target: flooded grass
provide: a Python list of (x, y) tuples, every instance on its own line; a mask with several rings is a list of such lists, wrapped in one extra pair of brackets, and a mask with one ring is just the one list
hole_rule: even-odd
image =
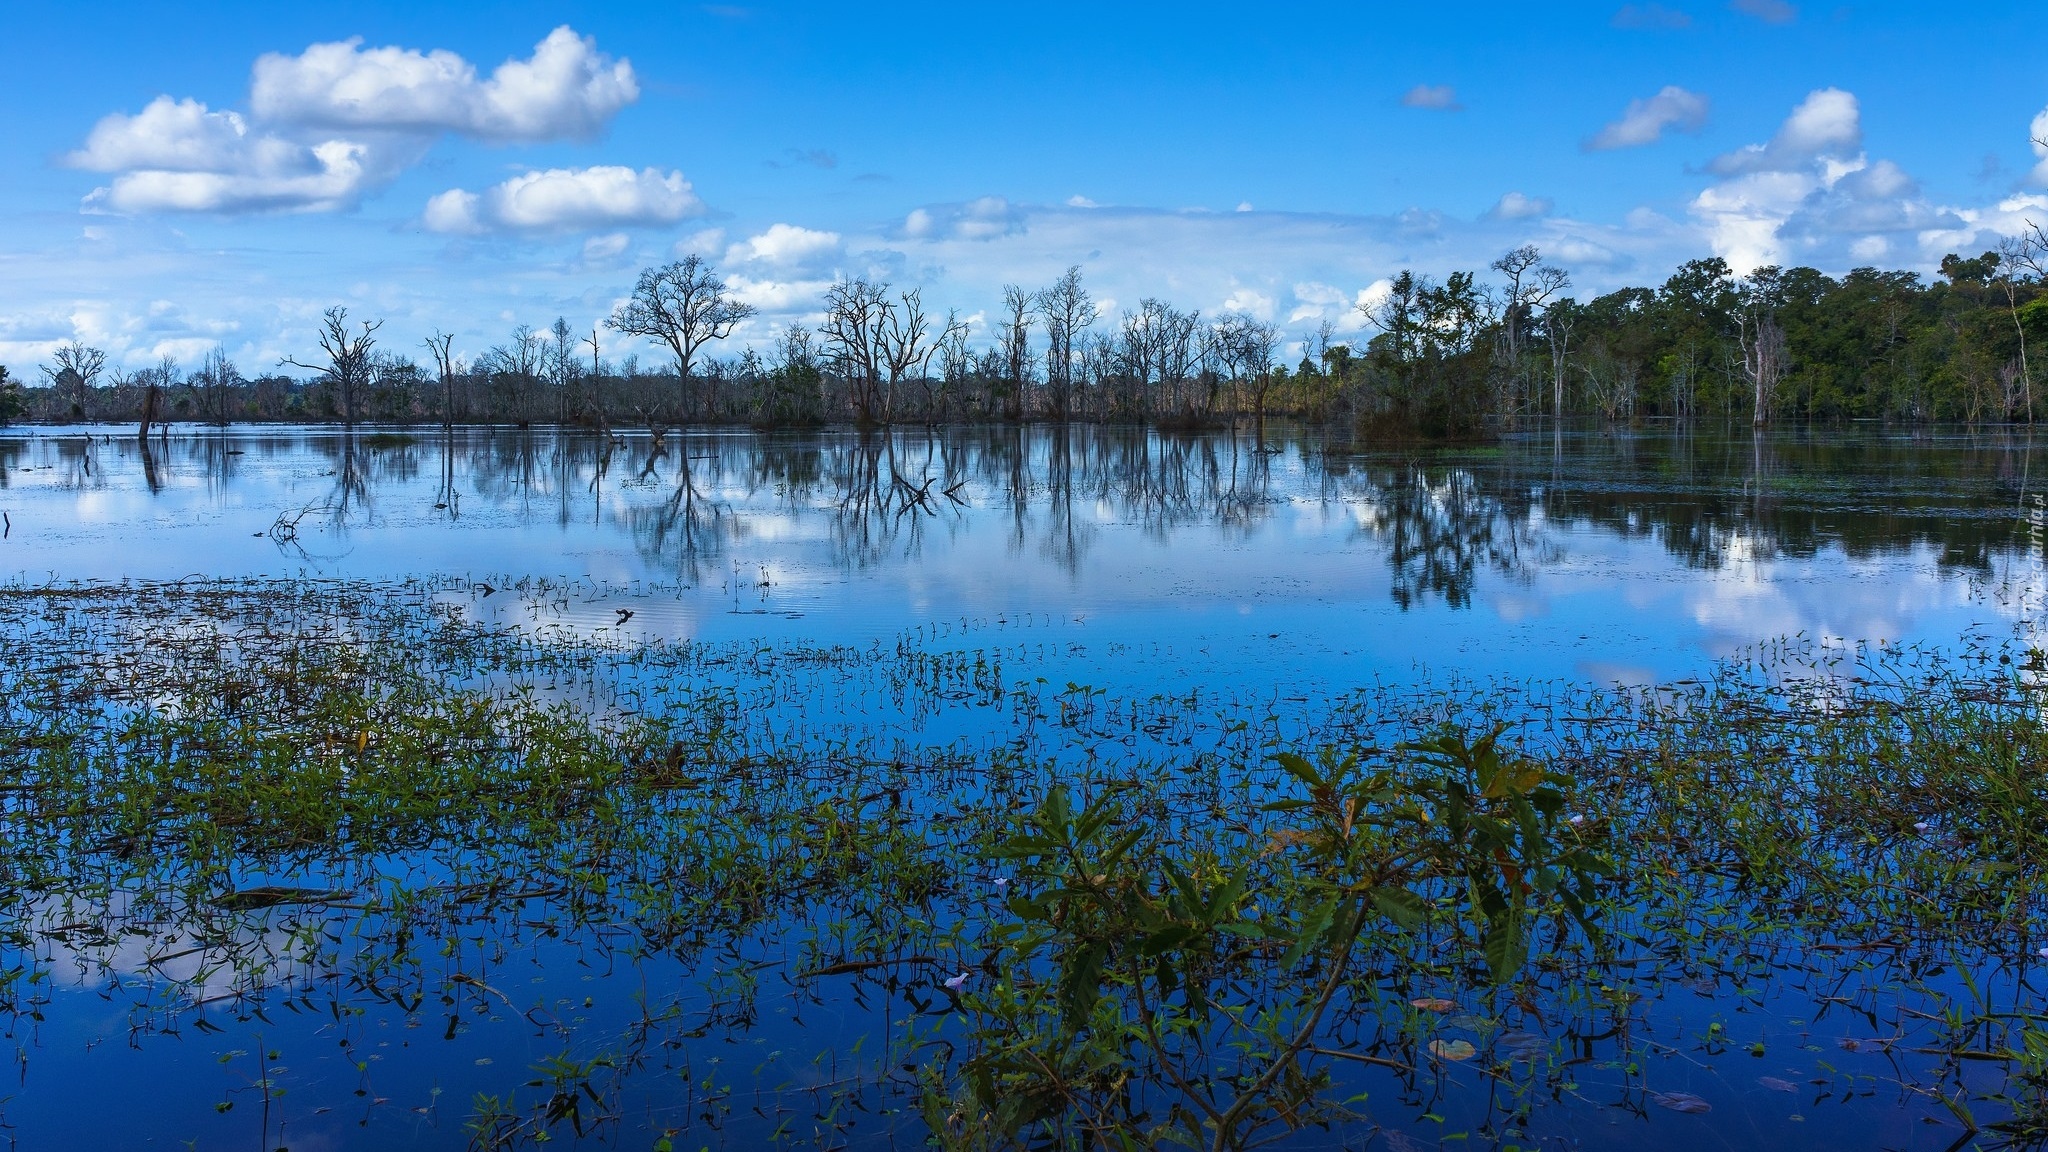
[[(0, 1113), (27, 1147), (86, 1129), (115, 1144), (168, 1135), (204, 1146), (511, 1147), (569, 1139), (610, 1146), (1285, 1147), (1614, 1147), (1803, 1140), (1839, 1147), (2035, 1147), (2048, 1135), (2048, 900), (2043, 655), (2016, 643), (1931, 652), (1774, 644), (1697, 681), (1633, 690), (1503, 682), (1381, 685), (1334, 696), (1128, 695), (1041, 679), (1031, 645), (942, 647), (913, 637), (863, 648), (633, 641), (565, 623), (557, 587), (271, 580), (0, 589), (0, 999), (22, 1080)], [(76, 1116), (63, 1075), (96, 1048), (106, 1091), (151, 1102), (150, 1115)], [(516, 624), (478, 624), (486, 596), (514, 598)]]

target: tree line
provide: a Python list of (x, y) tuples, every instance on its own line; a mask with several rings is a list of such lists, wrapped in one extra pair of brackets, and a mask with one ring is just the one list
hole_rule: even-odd
[[(1011, 285), (983, 324), (926, 306), (920, 291), (856, 276), (828, 288), (819, 324), (787, 323), (762, 346), (715, 355), (755, 312), (697, 255), (642, 272), (628, 301), (585, 332), (560, 318), (546, 330), (523, 326), (473, 359), (453, 353), (453, 336), (436, 330), (417, 357), (380, 341), (382, 324), (333, 307), (322, 318), (315, 352), (250, 379), (218, 347), (187, 372), (171, 358), (135, 372), (113, 369), (103, 351), (75, 341), (59, 348), (33, 388), (0, 371), (0, 419), (137, 421), (144, 435), (157, 422), (305, 421), (583, 425), (749, 424), (762, 427), (907, 423), (1078, 421), (1198, 428), (1276, 416), (1346, 424), (1373, 435), (1468, 438), (1542, 419), (1774, 421), (2029, 422), (2048, 412), (2036, 370), (2048, 348), (2048, 232), (2036, 225), (1977, 257), (1946, 256), (1932, 281), (1912, 272), (1858, 268), (1837, 279), (1810, 267), (1763, 267), (1737, 277), (1721, 258), (1688, 261), (1657, 287), (1630, 287), (1581, 301), (1567, 273), (1525, 245), (1478, 270), (1435, 279), (1405, 270), (1363, 298), (1348, 336), (1327, 320), (1289, 356), (1278, 325), (1238, 311), (1206, 316), (1151, 297), (1113, 317), (1093, 299), (1077, 266), (1041, 289)], [(606, 357), (626, 337), (655, 345), (657, 357)]]

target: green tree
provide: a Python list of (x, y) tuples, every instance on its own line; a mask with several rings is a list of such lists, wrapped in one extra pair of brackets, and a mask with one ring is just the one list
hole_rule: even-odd
[(9, 423), (25, 415), (27, 408), (19, 381), (11, 377), (6, 366), (0, 364), (0, 424)]

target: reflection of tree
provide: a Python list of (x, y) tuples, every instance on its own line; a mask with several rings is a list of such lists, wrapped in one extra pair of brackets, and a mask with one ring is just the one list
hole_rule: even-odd
[(1382, 542), (1393, 577), (1392, 595), (1404, 610), (1430, 595), (1440, 595), (1450, 608), (1468, 607), (1481, 569), (1513, 574), (1522, 565), (1524, 553), (1536, 545), (1526, 510), (1513, 507), (1496, 494), (1488, 494), (1469, 470), (1407, 466), (1387, 470), (1372, 489), (1370, 520)]
[(163, 481), (159, 474), (157, 462), (147, 436), (138, 438), (137, 447), (146, 487), (153, 494), (161, 492)]
[(1085, 464), (1077, 467), (1075, 445), (1078, 430), (1062, 422), (1046, 431), (1049, 438), (1044, 487), (1048, 514), (1044, 554), (1071, 576), (1078, 572), (1081, 559), (1092, 537), (1092, 524), (1077, 524), (1074, 508), (1077, 471), (1085, 471)]
[[(688, 438), (678, 445), (677, 462), (672, 488), (659, 504), (634, 506), (625, 511), (625, 524), (642, 555), (674, 572), (685, 582), (696, 583), (702, 578), (702, 565), (721, 556), (734, 526), (725, 503), (706, 494), (708, 483), (716, 478), (711, 469), (695, 469)], [(658, 460), (666, 451), (658, 442), (642, 467), (642, 480), (658, 474)]]
[(1810, 557), (1831, 546), (1856, 559), (1925, 547), (1942, 567), (1988, 575), (1993, 555), (2014, 548), (2023, 526), (2012, 514), (2009, 494), (2026, 471), (2033, 446), (2007, 432), (1960, 435), (1937, 442), (1921, 437), (1863, 436), (1824, 432), (1758, 436), (1584, 437), (1568, 441), (1562, 470), (1569, 479), (1551, 483), (1541, 495), (1546, 521), (1582, 525), (1623, 537), (1655, 536), (1669, 554), (1688, 567), (1713, 570), (1739, 559)]
[(849, 440), (842, 440), (828, 456), (825, 469), (835, 558), (842, 566), (865, 567), (899, 551), (907, 559), (921, 554), (926, 527), (944, 508), (961, 504), (954, 481), (947, 476), (936, 437), (928, 433), (918, 438), (922, 443), (908, 443), (909, 437), (863, 433)]
[(76, 439), (67, 436), (54, 440), (58, 457), (60, 476), (58, 483), (61, 487), (77, 490), (97, 490), (106, 488), (107, 481), (104, 469), (98, 466), (97, 443), (89, 433)]
[(435, 509), (446, 513), (447, 519), (452, 523), (460, 518), (460, 493), (456, 484), (455, 434), (452, 426), (444, 428), (440, 446), (441, 469), (435, 499)]
[(1529, 572), (1575, 534), (1662, 549), (1677, 563), (1699, 570), (1836, 549), (1853, 558), (1924, 548), (1941, 566), (1983, 579), (2026, 546), (2025, 518), (2013, 511), (2038, 481), (2024, 434), (1991, 433), (1912, 437), (1827, 433), (1543, 434), (1486, 448), (1394, 453), (1316, 433), (1169, 433), (1133, 427), (984, 425), (941, 429), (619, 435), (522, 431), (349, 435), (279, 432), (153, 438), (136, 453), (78, 435), (0, 442), (0, 477), (34, 462), (43, 484), (74, 489), (168, 487), (200, 475), (218, 496), (252, 482), (239, 475), (243, 453), (324, 458), (332, 482), (292, 515), (339, 536), (373, 518), (379, 492), (416, 483), (451, 520), (474, 512), (473, 501), (518, 520), (581, 521), (626, 534), (650, 561), (692, 580), (753, 533), (785, 539), (797, 524), (830, 545), (821, 562), (852, 569), (916, 559), (944, 535), (978, 531), (1005, 535), (1012, 552), (1076, 575), (1108, 530), (1099, 518), (1165, 542), (1184, 530), (1248, 539), (1265, 534), (1289, 495), (1355, 507), (1374, 531), (1364, 546), (1395, 570), (1395, 597), (1407, 605), (1435, 596), (1466, 605), (1483, 572)]

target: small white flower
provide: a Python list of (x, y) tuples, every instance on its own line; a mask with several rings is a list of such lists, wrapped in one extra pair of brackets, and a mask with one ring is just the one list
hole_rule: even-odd
[(943, 983), (950, 990), (957, 991), (964, 987), (970, 978), (970, 973), (963, 971), (958, 975), (947, 979)]
[(1916, 832), (1923, 833), (1929, 831), (1932, 826), (1928, 822), (1922, 821), (1916, 821), (1912, 826)]
[(2045, 946), (2037, 950), (2037, 954), (2044, 959), (2048, 959), (2048, 946)]
[(1009, 878), (1005, 877), (1001, 877), (994, 880), (994, 885), (999, 892), (1005, 891), (1011, 882)]
[(1576, 826), (1584, 823), (1586, 817), (1576, 814), (1568, 818), (1568, 823)]

